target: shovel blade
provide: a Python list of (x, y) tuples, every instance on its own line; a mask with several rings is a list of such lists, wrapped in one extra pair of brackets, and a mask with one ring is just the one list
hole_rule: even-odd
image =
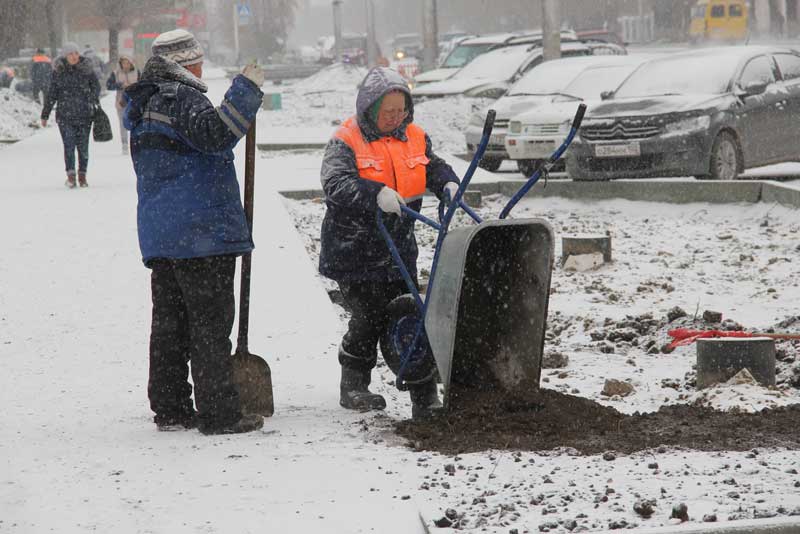
[(238, 389), (243, 413), (259, 414), (265, 417), (271, 417), (274, 412), (273, 392), (270, 367), (264, 359), (248, 352), (238, 352), (233, 355), (233, 379)]

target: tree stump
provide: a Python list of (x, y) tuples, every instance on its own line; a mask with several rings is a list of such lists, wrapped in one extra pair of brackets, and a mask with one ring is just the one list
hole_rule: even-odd
[(562, 250), (561, 263), (562, 267), (566, 267), (570, 256), (591, 256), (595, 257), (602, 256), (602, 263), (608, 263), (612, 261), (611, 244), (611, 237), (600, 235), (583, 235), (579, 236), (562, 237)]
[(479, 208), (482, 203), (482, 192), (479, 190), (466, 190), (463, 196), (463, 200), (465, 204), (472, 208)]
[(744, 368), (747, 368), (758, 383), (764, 386), (774, 386), (776, 371), (775, 344), (774, 339), (768, 338), (707, 338), (697, 340), (697, 389), (703, 389), (727, 381)]

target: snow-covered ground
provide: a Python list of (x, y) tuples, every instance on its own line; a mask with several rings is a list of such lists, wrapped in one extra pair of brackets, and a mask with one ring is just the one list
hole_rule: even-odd
[(41, 110), (41, 106), (29, 98), (10, 88), (2, 88), (0, 92), (0, 150), (11, 142), (22, 139), (36, 132), (39, 128), (39, 121)]
[[(129, 158), (120, 155), (118, 141), (92, 145), (88, 190), (65, 190), (59, 135), (50, 127), (0, 152), (3, 169), (25, 169), (25, 180), (6, 172), (0, 183), (0, 216), (4, 253), (0, 265), (0, 389), (4, 405), (0, 413), (0, 532), (237, 533), (257, 532), (394, 533), (449, 532), (432, 524), (451, 513), (463, 530), (494, 533), (597, 530), (627, 526), (635, 531), (678, 522), (670, 517), (673, 506), (685, 502), (691, 522), (744, 520), (796, 514), (800, 508), (800, 453), (795, 451), (701, 452), (658, 448), (627, 456), (577, 456), (568, 451), (496, 451), (450, 456), (415, 450), (392, 431), (392, 423), (410, 416), (408, 397), (394, 388), (383, 366), (374, 385), (390, 402), (385, 414), (361, 414), (339, 409), (336, 349), (345, 324), (342, 310), (331, 304), (307, 250), (316, 230), (310, 226), (320, 212), (319, 204), (284, 201), (277, 191), (317, 187), (321, 153), (272, 154), (257, 161), (254, 265), (250, 349), (270, 361), (277, 409), (261, 431), (245, 435), (208, 437), (195, 432), (156, 433), (146, 395), (150, 276), (139, 260), (135, 229), (136, 182)], [(661, 402), (691, 402), (692, 346), (667, 354), (650, 354), (607, 336), (625, 316), (652, 312), (656, 321), (676, 305), (690, 314), (712, 308), (750, 328), (767, 327), (796, 313), (795, 237), (800, 221), (796, 211), (770, 206), (669, 205), (610, 201), (598, 203), (533, 199), (520, 204), (516, 216), (536, 214), (551, 219), (557, 233), (612, 233), (616, 262), (588, 274), (554, 273), (551, 322), (564, 328), (547, 346), (570, 357), (567, 367), (545, 371), (545, 387), (572, 390), (626, 412), (651, 409)], [(324, 121), (309, 123), (316, 96), (285, 97), (283, 112), (261, 111), (259, 124), (327, 128), (352, 113), (356, 93), (321, 97), (341, 107), (320, 113)], [(779, 387), (777, 397), (750, 386), (718, 406), (796, 400), (796, 389)], [(458, 126), (456, 112), (469, 101), (416, 108), (419, 121)], [(635, 395), (606, 399), (598, 395), (601, 375), (634, 382)], [(212, 99), (219, 102), (227, 84), (221, 75), (209, 80)], [(652, 499), (653, 515), (647, 520), (633, 510), (635, 502)], [(603, 333), (615, 352), (603, 352), (591, 332)], [(485, 209), (495, 214), (502, 199), (490, 198)], [(243, 144), (237, 150), (238, 163), (243, 162)], [(102, 104), (112, 110), (112, 94)], [(465, 164), (452, 160), (460, 173)]]

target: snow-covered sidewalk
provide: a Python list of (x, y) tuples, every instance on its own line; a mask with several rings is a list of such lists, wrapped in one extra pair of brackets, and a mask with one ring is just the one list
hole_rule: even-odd
[[(340, 312), (329, 300), (277, 190), (316, 188), (320, 154), (264, 157), (257, 160), (254, 263), (250, 349), (268, 359), (273, 372), (277, 412), (258, 433), (210, 438), (195, 432), (157, 433), (152, 423), (146, 393), (149, 316), (149, 272), (141, 265), (136, 238), (136, 192), (130, 159), (120, 155), (118, 142), (92, 145), (88, 189), (65, 190), (60, 139), (54, 126), (0, 152), (0, 166), (8, 170), (0, 181), (0, 223), (4, 255), (0, 263), (0, 387), (3, 403), (0, 413), (0, 532), (219, 533), (424, 533), (419, 511), (432, 523), (452, 508), (463, 529), (495, 533), (608, 529), (612, 527), (669, 525), (672, 505), (685, 502), (693, 522), (715, 514), (718, 520), (786, 515), (800, 507), (798, 452), (778, 450), (732, 453), (657, 449), (622, 457), (576, 456), (567, 451), (546, 452), (489, 451), (453, 457), (414, 450), (392, 431), (392, 422), (409, 417), (408, 396), (381, 380), (375, 388), (388, 397), (390, 406), (384, 414), (358, 414), (339, 409), (336, 349), (344, 326)], [(633, 511), (635, 501), (654, 499), (653, 518), (645, 520)], [(213, 100), (218, 102), (227, 85), (224, 80), (210, 80)], [(113, 110), (110, 96), (103, 101), (106, 112)], [(264, 111), (258, 119), (265, 125), (271, 116)], [(243, 145), (236, 150), (241, 172)]]

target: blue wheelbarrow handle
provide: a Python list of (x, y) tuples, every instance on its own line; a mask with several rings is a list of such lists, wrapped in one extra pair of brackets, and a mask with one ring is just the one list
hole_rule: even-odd
[(553, 153), (544, 165), (539, 167), (534, 173), (510, 200), (500, 213), (499, 219), (505, 219), (513, 208), (538, 181), (541, 176), (543, 167), (549, 170), (567, 149), (572, 142), (579, 128), (584, 116), (586, 109), (586, 105), (581, 103), (578, 107), (571, 126), (570, 131), (564, 141)]
[[(488, 110), (481, 140), (456, 193), (455, 198), (451, 199), (445, 214), (440, 216), (441, 223), (438, 223), (406, 206), (401, 206), (402, 213), (410, 216), (436, 229), (439, 233), (434, 255), (434, 260), (430, 278), (433, 278), (441, 244), (457, 206), (461, 206), (474, 219), (479, 220), (478, 216), (462, 202), (463, 195), (488, 145), (496, 114), (495, 110)], [(394, 261), (400, 270), (403, 278), (410, 292), (414, 297), (424, 319), (425, 306), (413, 281), (390, 235), (386, 229), (383, 219), (383, 214), (381, 208), (376, 208), (376, 219), (378, 227), (388, 247)]]
[[(437, 266), (444, 239), (456, 208), (462, 204), (461, 199), (488, 145), (496, 114), (494, 110), (489, 110), (485, 122), (481, 140), (466, 172), (453, 199), (451, 199), (440, 225), (405, 206), (401, 206), (401, 211), (437, 229), (438, 233), (428, 284), (428, 292), (434, 284)], [(427, 300), (423, 302), (415, 283), (401, 258), (398, 250), (384, 224), (381, 209), (376, 208), (376, 219), (378, 227), (389, 249), (390, 253), (419, 309), (419, 319), (414, 338), (401, 357), (401, 365), (397, 375), (397, 384), (400, 389), (404, 384), (404, 375), (414, 349), (422, 336), (427, 308)]]

